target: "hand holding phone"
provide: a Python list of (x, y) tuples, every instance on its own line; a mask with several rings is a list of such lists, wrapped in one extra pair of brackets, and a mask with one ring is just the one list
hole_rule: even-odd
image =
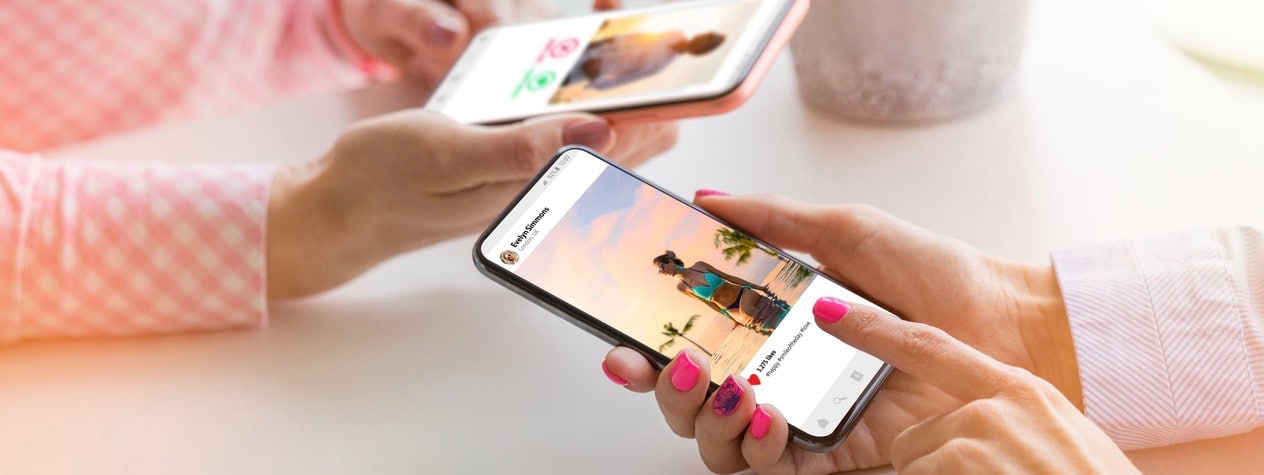
[[(700, 355), (695, 373), (711, 376), (691, 387), (705, 394), (709, 390), (732, 391), (731, 376), (754, 390), (750, 400), (776, 405), (791, 425), (796, 443), (813, 450), (827, 450), (837, 445), (855, 423), (891, 369), (886, 364), (823, 333), (813, 322), (811, 303), (826, 296), (868, 303), (865, 299), (799, 261), (700, 210), (582, 148), (569, 148), (556, 155), (526, 190), (475, 244), (474, 261), (484, 274), (608, 342), (628, 346), (660, 368), (670, 360), (665, 353), (687, 348)], [(741, 397), (729, 401), (743, 405)]]
[(444, 113), (463, 123), (482, 124), (509, 122), (557, 112), (580, 111), (599, 113), (617, 122), (658, 121), (725, 112), (742, 104), (751, 94), (799, 24), (808, 7), (808, 0), (718, 0), (682, 3), (637, 10), (617, 11), (532, 23), (491, 28), (477, 35), (424, 107)]
[[(695, 204), (737, 228), (758, 230), (759, 236), (778, 248), (808, 253), (823, 266), (821, 270), (875, 301), (880, 301), (911, 320), (935, 326), (963, 342), (1006, 364), (1019, 366), (1054, 384), (1073, 403), (1082, 405), (1073, 343), (1055, 272), (1048, 261), (1037, 264), (1014, 261), (986, 254), (960, 241), (933, 233), (868, 206), (851, 204), (823, 206), (771, 195), (735, 196), (695, 196)], [(745, 420), (735, 429), (697, 423), (698, 414), (709, 409), (704, 398), (674, 390), (669, 382), (671, 365), (660, 375), (646, 358), (630, 348), (616, 347), (607, 355), (603, 367), (626, 382), (629, 390), (640, 392), (653, 390), (669, 426), (694, 429), (700, 451), (710, 467), (751, 466), (757, 473), (781, 473), (791, 464), (829, 474), (892, 464), (892, 442), (908, 428), (927, 419), (960, 408), (963, 402), (929, 383), (896, 371), (887, 381), (881, 394), (867, 406), (864, 421), (839, 448), (825, 455), (805, 453), (802, 449), (784, 444), (789, 435), (778, 411), (769, 406), (770, 423), (765, 438), (753, 441), (743, 433)], [(730, 419), (756, 420), (752, 411), (730, 415)], [(860, 305), (840, 321), (844, 323), (858, 315)]]

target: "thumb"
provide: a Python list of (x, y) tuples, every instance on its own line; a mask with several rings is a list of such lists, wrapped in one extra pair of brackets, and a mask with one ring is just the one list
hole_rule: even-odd
[(491, 166), (484, 167), (484, 182), (525, 180), (535, 175), (546, 162), (561, 148), (568, 145), (581, 145), (603, 154), (607, 152), (614, 146), (616, 138), (614, 130), (606, 120), (596, 116), (585, 114), (561, 114), (536, 118), (509, 126), (485, 127), (469, 143), (477, 149), (477, 154), (494, 162)]

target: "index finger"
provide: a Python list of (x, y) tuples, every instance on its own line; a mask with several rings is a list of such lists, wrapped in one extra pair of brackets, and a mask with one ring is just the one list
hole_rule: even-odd
[(502, 23), (515, 17), (515, 8), (512, 0), (454, 0), (454, 4), (466, 17), (470, 24), (472, 32), (478, 32), (494, 24)]
[(956, 397), (969, 400), (991, 397), (1002, 390), (1002, 381), (1011, 375), (1012, 368), (999, 362), (932, 326), (902, 320), (883, 310), (844, 302), (838, 299), (826, 297), (817, 301), (813, 308), (817, 323), (821, 329), (860, 351), (867, 353), (922, 381), (933, 385)]

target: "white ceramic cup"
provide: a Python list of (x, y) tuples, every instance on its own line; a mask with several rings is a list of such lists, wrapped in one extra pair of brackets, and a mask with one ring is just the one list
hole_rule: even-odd
[(1029, 0), (813, 0), (810, 11), (790, 45), (801, 95), (809, 105), (836, 116), (863, 121), (901, 123), (940, 120), (979, 110), (996, 101), (1013, 81), (1024, 48)]

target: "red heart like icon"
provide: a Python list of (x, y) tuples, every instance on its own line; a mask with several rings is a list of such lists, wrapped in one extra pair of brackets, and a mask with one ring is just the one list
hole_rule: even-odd
[(751, 374), (748, 378), (748, 383), (753, 386), (760, 385), (761, 381), (757, 374)]

